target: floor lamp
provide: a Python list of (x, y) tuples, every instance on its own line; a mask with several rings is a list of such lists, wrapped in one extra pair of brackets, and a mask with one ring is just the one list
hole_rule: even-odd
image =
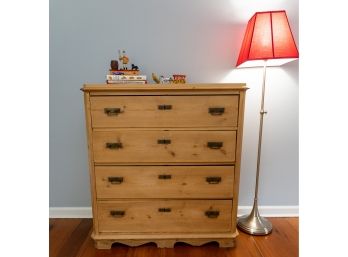
[(237, 63), (237, 68), (252, 67), (263, 67), (263, 78), (260, 115), (259, 136), (257, 162), (256, 181), (253, 208), (250, 214), (243, 216), (238, 219), (238, 225), (239, 229), (249, 234), (256, 235), (268, 235), (272, 230), (272, 224), (265, 218), (260, 216), (258, 209), (258, 192), (260, 168), (260, 164), (263, 124), (263, 116), (267, 113), (264, 109), (265, 83), (266, 81), (266, 66), (278, 66), (297, 59), (299, 55), (291, 30), (285, 10), (277, 11), (258, 12), (254, 14), (248, 23)]

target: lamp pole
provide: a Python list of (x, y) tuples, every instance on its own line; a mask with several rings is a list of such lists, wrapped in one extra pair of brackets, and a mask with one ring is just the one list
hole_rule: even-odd
[(263, 121), (264, 115), (268, 113), (264, 109), (265, 84), (266, 76), (266, 61), (265, 59), (263, 70), (263, 78), (262, 93), (260, 115), (259, 135), (258, 148), (257, 162), (256, 181), (254, 199), (253, 207), (251, 212), (249, 215), (245, 215), (239, 218), (237, 224), (240, 229), (245, 232), (249, 234), (256, 235), (266, 235), (272, 232), (272, 225), (267, 219), (260, 216), (258, 209), (258, 191), (259, 181), (260, 165), (261, 149), (262, 141), (263, 125)]

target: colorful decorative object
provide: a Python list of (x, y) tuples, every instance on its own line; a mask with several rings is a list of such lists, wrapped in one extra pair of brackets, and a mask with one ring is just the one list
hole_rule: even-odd
[(263, 126), (263, 116), (267, 113), (264, 109), (265, 83), (266, 77), (266, 66), (278, 66), (297, 59), (299, 55), (291, 30), (285, 11), (277, 11), (259, 12), (255, 13), (249, 21), (245, 34), (237, 63), (237, 68), (246, 67), (254, 67), (263, 66), (263, 77), (262, 94), (260, 116), (259, 136), (257, 162), (256, 181), (253, 209), (250, 214), (240, 217), (238, 221), (238, 227), (243, 231), (249, 234), (256, 235), (266, 235), (272, 232), (272, 224), (267, 219), (260, 216), (258, 209), (258, 190), (260, 166), (261, 147)]
[(186, 83), (186, 75), (176, 74), (175, 74), (170, 77), (165, 77), (162, 75), (158, 77), (155, 73), (152, 73), (152, 79), (153, 79), (155, 83), (160, 84), (182, 84)]
[(172, 77), (168, 77), (160, 76), (160, 83), (163, 84), (169, 84), (173, 83), (173, 81)]
[(126, 55), (126, 53), (124, 49), (121, 54), (121, 50), (118, 51), (119, 55), (119, 61), (121, 61), (123, 66), (122, 67), (123, 70), (127, 70), (128, 69), (127, 65), (129, 61), (129, 59)]
[(174, 74), (173, 77), (173, 83), (178, 84), (182, 84), (186, 83), (186, 75)]
[(118, 61), (116, 60), (112, 60), (110, 64), (110, 68), (109, 72), (106, 76), (106, 83), (109, 84), (147, 84), (146, 75), (140, 75), (139, 67), (135, 64), (131, 64), (131, 69), (128, 69), (127, 64), (129, 63), (129, 59), (126, 55), (126, 51), (124, 49), (121, 53), (121, 50), (118, 50), (119, 57), (118, 60), (122, 63), (122, 67), (119, 67)]

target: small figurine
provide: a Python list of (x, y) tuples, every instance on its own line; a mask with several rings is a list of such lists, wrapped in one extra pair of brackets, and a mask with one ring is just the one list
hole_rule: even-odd
[(131, 64), (131, 70), (139, 70), (138, 66), (137, 66), (133, 64)]
[(160, 76), (161, 85), (162, 84), (171, 84), (173, 81), (172, 77), (168, 77)]
[(110, 66), (111, 68), (111, 70), (118, 70), (118, 61), (116, 60), (111, 60)]
[(160, 80), (155, 73), (152, 73), (152, 78), (156, 84), (160, 84)]
[(119, 51), (119, 61), (121, 61), (123, 65), (122, 69), (125, 70), (129, 69), (127, 67), (128, 61), (129, 63), (129, 59), (126, 55), (126, 54), (125, 50), (122, 51), (122, 55), (120, 50), (119, 49), (118, 53)]

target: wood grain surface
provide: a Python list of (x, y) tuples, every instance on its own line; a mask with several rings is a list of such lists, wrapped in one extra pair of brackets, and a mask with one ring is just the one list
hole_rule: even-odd
[(232, 199), (233, 195), (234, 173), (234, 166), (96, 166), (95, 170), (97, 198), (102, 199), (136, 198), (140, 199), (145, 198), (172, 198), (200, 199), (198, 198), (209, 199)]
[[(92, 128), (123, 128), (136, 127), (140, 128), (161, 127), (221, 127), (230, 127), (237, 126), (238, 114), (238, 107), (239, 95), (206, 95), (204, 96), (95, 96), (90, 98), (91, 104)], [(224, 108), (221, 112), (213, 108)], [(107, 112), (112, 110), (117, 111), (117, 113)]]
[(217, 243), (209, 243), (198, 247), (192, 246), (182, 243), (177, 243), (174, 248), (157, 248), (156, 244), (150, 243), (136, 247), (130, 247), (120, 244), (114, 244), (110, 250), (96, 250), (94, 243), (90, 236), (92, 232), (92, 219), (50, 219), (50, 257), (109, 257), (113, 256), (122, 257), (155, 257), (212, 257), (274, 257), (298, 257), (299, 253), (298, 218), (268, 218), (273, 224), (273, 232), (267, 236), (251, 236), (241, 232), (237, 238), (235, 248), (219, 248)]
[[(232, 200), (171, 200), (140, 200), (98, 201), (98, 219), (100, 232), (152, 232), (179, 233), (212, 232), (227, 232), (231, 231), (231, 220)], [(205, 215), (208, 211), (219, 213), (216, 215)], [(112, 215), (111, 212), (125, 212), (121, 215)]]
[[(162, 162), (175, 163), (196, 162), (198, 163), (211, 162), (219, 163), (235, 161), (236, 135), (236, 131), (175, 131), (153, 130), (141, 130), (137, 131), (129, 130), (117, 131), (97, 132), (93, 132), (93, 140), (94, 160), (96, 163), (105, 162), (116, 162), (120, 163), (127, 162)], [(222, 145), (216, 148), (209, 147), (208, 143), (218, 143)], [(119, 146), (111, 149), (107, 148), (107, 144), (118, 144)], [(159, 140), (166, 140), (166, 143), (159, 142)]]

